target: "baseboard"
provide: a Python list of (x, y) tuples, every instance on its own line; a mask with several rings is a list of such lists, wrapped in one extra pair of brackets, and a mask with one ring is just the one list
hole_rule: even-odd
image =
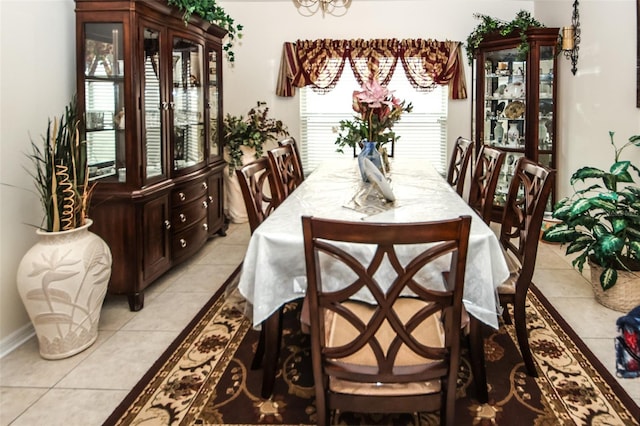
[(32, 324), (28, 323), (5, 338), (0, 341), (0, 359), (9, 354), (35, 335), (35, 330)]

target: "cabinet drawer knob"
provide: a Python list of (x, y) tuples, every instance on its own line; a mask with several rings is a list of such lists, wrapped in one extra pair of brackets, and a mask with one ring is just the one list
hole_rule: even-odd
[(202, 187), (204, 190), (208, 189), (208, 186), (206, 182), (204, 182), (202, 183)]
[(182, 248), (186, 248), (187, 246), (187, 241), (183, 239), (180, 239), (180, 245)]
[(207, 223), (204, 223), (203, 226), (202, 225), (204, 231), (208, 231), (209, 228)]
[(164, 223), (164, 225), (167, 230), (171, 228), (171, 224), (169, 220), (165, 220)]
[(180, 201), (185, 201), (186, 197), (186, 195), (182, 192), (181, 192), (178, 194)]
[(186, 222), (187, 219), (185, 214), (181, 213), (180, 213), (179, 217), (181, 222), (183, 223)]
[(213, 203), (214, 199), (213, 196), (209, 195), (211, 196), (208, 197), (209, 203)]
[(208, 203), (205, 201), (203, 201), (202, 204), (203, 208), (206, 209), (208, 208)]

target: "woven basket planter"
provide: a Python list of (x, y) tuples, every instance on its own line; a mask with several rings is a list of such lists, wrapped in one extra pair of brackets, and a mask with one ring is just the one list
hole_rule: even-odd
[(631, 272), (618, 270), (618, 278), (616, 284), (612, 287), (605, 291), (602, 289), (599, 278), (604, 268), (588, 260), (591, 271), (591, 282), (594, 292), (596, 300), (604, 306), (617, 311), (626, 313), (637, 306), (640, 306), (640, 272)]

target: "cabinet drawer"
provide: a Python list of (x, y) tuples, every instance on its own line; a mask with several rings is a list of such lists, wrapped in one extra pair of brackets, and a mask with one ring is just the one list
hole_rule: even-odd
[(195, 225), (175, 234), (172, 243), (172, 257), (174, 262), (178, 262), (191, 255), (203, 246), (209, 236), (207, 218), (205, 217)]
[(175, 207), (186, 204), (198, 199), (207, 194), (208, 190), (208, 184), (203, 179), (202, 181), (196, 182), (187, 186), (182, 187), (172, 192), (172, 206)]
[(208, 199), (206, 195), (186, 205), (181, 205), (172, 209), (172, 216), (171, 223), (174, 228), (174, 232), (178, 232), (192, 225), (196, 222), (207, 216), (208, 208)]

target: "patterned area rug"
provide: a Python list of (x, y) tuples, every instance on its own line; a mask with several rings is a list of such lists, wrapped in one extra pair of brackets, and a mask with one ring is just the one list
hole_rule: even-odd
[[(108, 419), (104, 425), (249, 425), (268, 424), (315, 425), (315, 409), (308, 336), (301, 333), (298, 324), (300, 303), (292, 302), (285, 307), (284, 324), (284, 345), (280, 360), (281, 364), (272, 400), (260, 399), (261, 370), (251, 371), (250, 366), (259, 335), (244, 316), (244, 301), (233, 290), (239, 269), (227, 280), (226, 289), (215, 295)], [(500, 330), (487, 330), (485, 343), (490, 402), (484, 405), (478, 405), (466, 352), (464, 352), (458, 379), (458, 397), (456, 405), (456, 424), (465, 425), (638, 425), (640, 410), (592, 355), (534, 287), (529, 295), (527, 310), (532, 348), (541, 376), (536, 379), (527, 376), (518, 351), (513, 327), (502, 325)], [(438, 416), (433, 413), (398, 415), (365, 415), (343, 412), (333, 414), (332, 424), (340, 425), (438, 425)]]

